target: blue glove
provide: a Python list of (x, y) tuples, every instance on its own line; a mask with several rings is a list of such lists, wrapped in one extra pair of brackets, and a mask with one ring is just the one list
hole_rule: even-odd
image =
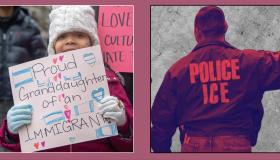
[(125, 124), (127, 120), (125, 110), (122, 103), (117, 97), (112, 96), (108, 96), (104, 98), (100, 101), (101, 104), (99, 106), (99, 113), (105, 118), (109, 118), (115, 121), (117, 125), (117, 126), (121, 126)]
[(7, 116), (7, 120), (8, 130), (13, 133), (16, 134), (18, 133), (18, 129), (24, 125), (30, 124), (31, 123), (32, 113), (32, 106), (29, 104), (19, 104), (14, 106), (8, 111)]

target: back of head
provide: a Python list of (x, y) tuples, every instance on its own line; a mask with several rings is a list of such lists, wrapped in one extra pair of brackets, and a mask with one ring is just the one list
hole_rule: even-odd
[(54, 45), (56, 41), (57, 38), (61, 35), (68, 32), (81, 32), (85, 33), (89, 36), (92, 43), (92, 45), (96, 45), (100, 42), (98, 40), (97, 29), (97, 25), (95, 19), (95, 14), (94, 10), (91, 6), (83, 5), (82, 6), (76, 5), (72, 5), (68, 6), (66, 5), (64, 6), (53, 6), (52, 9), (51, 13), (49, 15), (50, 20), (49, 35), (49, 42), (48, 49), (49, 55), (55, 54)]
[(200, 9), (195, 18), (195, 28), (197, 28), (203, 35), (207, 37), (220, 36), (225, 34), (227, 30), (227, 23), (226, 23), (223, 11), (218, 7), (214, 6), (207, 6)]

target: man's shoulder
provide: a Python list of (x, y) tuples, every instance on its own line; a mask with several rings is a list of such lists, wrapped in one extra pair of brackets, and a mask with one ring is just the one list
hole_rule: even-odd
[(262, 50), (247, 49), (244, 49), (242, 50), (241, 50), (243, 54), (259, 54), (257, 53), (264, 51)]
[(265, 50), (257, 50), (249, 49), (246, 49), (242, 50), (243, 55), (249, 58), (258, 59), (260, 59), (266, 56), (268, 56), (274, 54), (280, 54), (279, 50), (278, 52), (277, 52)]
[(169, 68), (168, 72), (173, 76), (178, 76), (178, 74), (179, 74), (183, 71), (185, 71), (188, 65), (191, 61), (192, 58), (190, 57), (192, 56), (191, 53), (188, 54), (178, 60)]
[(38, 32), (39, 27), (38, 25), (33, 18), (27, 9), (23, 7), (18, 7), (17, 10), (18, 10), (18, 14), (15, 15), (16, 17), (14, 22), (12, 23), (20, 25), (21, 28), (24, 29), (30, 29), (30, 31), (34, 31)]

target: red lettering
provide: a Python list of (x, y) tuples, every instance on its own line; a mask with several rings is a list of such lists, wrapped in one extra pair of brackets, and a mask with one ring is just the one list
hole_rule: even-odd
[(239, 69), (239, 64), (238, 66), (239, 60), (240, 59), (232, 59), (231, 62), (232, 74), (232, 78), (233, 80), (237, 80), (240, 79), (240, 74), (239, 76), (237, 72)]
[(189, 67), (190, 67), (190, 77), (191, 83), (195, 83), (196, 82), (195, 77), (195, 76), (199, 74), (198, 64), (194, 63), (191, 63)]
[(219, 59), (217, 62), (216, 60), (216, 71), (217, 77), (217, 81), (221, 81), (221, 64)]
[(214, 71), (214, 66), (213, 61), (209, 61), (209, 67), (210, 81), (214, 82), (212, 81), (216, 81), (216, 79)]
[(210, 86), (210, 96), (209, 100), (210, 104), (214, 104), (218, 103), (219, 99), (219, 97), (218, 97), (216, 92), (218, 91), (218, 87), (217, 83), (211, 83)]
[(228, 82), (224, 82), (220, 83), (216, 83), (204, 84), (202, 85), (203, 99), (203, 104), (216, 104), (220, 102), (223, 103), (228, 103), (230, 101), (227, 95), (229, 91), (226, 87), (228, 86)]
[(222, 63), (222, 79), (225, 80), (230, 80), (231, 78), (231, 73), (229, 72), (227, 72), (227, 67), (230, 67), (230, 61), (228, 60), (223, 60)]
[[(199, 76), (200, 80), (201, 85), (202, 83), (203, 104), (230, 103), (230, 100), (228, 96), (229, 91), (228, 88), (229, 83), (227, 82), (221, 82), (219, 81), (239, 80), (240, 76), (238, 72), (240, 68), (239, 63), (239, 59), (231, 59), (229, 60), (225, 60), (207, 61), (209, 62), (204, 61), (199, 63), (194, 63), (190, 64), (190, 79), (191, 83), (196, 83), (196, 77)], [(211, 83), (208, 82), (210, 81)]]
[(229, 100), (226, 96), (227, 93), (229, 92), (228, 89), (225, 88), (228, 86), (228, 82), (222, 82), (221, 84), (220, 82), (220, 87), (221, 101), (223, 103), (228, 103), (229, 101)]
[(207, 62), (202, 62), (199, 64), (200, 78), (201, 82), (204, 83), (209, 81), (209, 73), (208, 66)]
[(204, 104), (208, 104), (208, 93), (207, 84), (203, 84), (202, 86), (203, 94), (203, 102)]

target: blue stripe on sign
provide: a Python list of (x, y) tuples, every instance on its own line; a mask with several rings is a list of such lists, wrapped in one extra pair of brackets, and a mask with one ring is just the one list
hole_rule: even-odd
[(53, 112), (43, 117), (44, 118), (46, 118), (53, 115), (58, 114), (63, 114), (63, 112), (61, 111), (57, 111)]
[(64, 78), (64, 80), (71, 80), (71, 78), (69, 77), (63, 76)]
[(94, 54), (90, 53), (85, 54), (82, 56), (86, 57), (91, 56)]
[(105, 136), (102, 131), (102, 128), (98, 128), (97, 130), (96, 128), (96, 138), (101, 138)]
[(80, 80), (82, 79), (79, 77), (76, 78), (73, 78), (73, 81)]
[(118, 133), (116, 126), (117, 125), (110, 125), (111, 130), (112, 134), (113, 135), (117, 135)]
[(93, 100), (90, 100), (89, 102), (89, 106), (90, 112), (94, 112), (94, 109)]
[(33, 78), (28, 78), (30, 79), (26, 79), (20, 82), (15, 84), (15, 88), (16, 88), (22, 85), (33, 82)]
[(12, 73), (12, 76), (17, 76), (21, 74), (28, 73), (26, 72), (31, 72), (31, 68), (25, 68), (27, 69), (23, 69)]
[(86, 58), (83, 60), (88, 61), (95, 60), (95, 58), (87, 59)]
[(59, 121), (64, 120), (65, 120), (65, 117), (63, 116), (64, 117), (60, 117), (52, 120), (46, 123), (48, 125), (59, 122)]
[(74, 107), (75, 115), (78, 116), (80, 114), (78, 108), (78, 106), (76, 104)]

